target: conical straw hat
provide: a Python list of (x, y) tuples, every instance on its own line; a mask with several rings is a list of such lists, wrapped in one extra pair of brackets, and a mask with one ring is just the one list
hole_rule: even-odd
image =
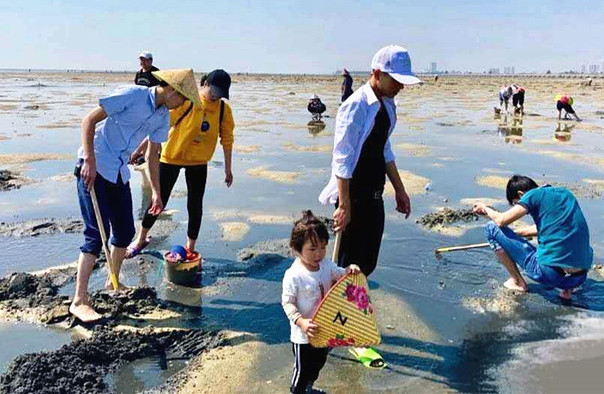
[(351, 346), (363, 347), (380, 344), (381, 339), (374, 310), (369, 297), (367, 280), (363, 273), (349, 274), (338, 281), (328, 292), (318, 307), (312, 319), (319, 326), (318, 333), (308, 340), (313, 347), (328, 347)]
[(200, 105), (201, 101), (199, 97), (197, 86), (192, 69), (177, 69), (175, 70), (164, 70), (151, 72), (155, 77), (167, 83), (171, 86), (178, 92), (195, 104)]

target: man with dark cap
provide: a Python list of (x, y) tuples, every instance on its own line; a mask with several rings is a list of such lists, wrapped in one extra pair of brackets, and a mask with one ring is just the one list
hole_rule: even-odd
[(343, 103), (353, 92), (352, 88), (353, 82), (353, 80), (349, 73), (347, 69), (344, 68), (342, 74), (344, 78), (341, 89), (342, 96), (341, 97), (341, 102)]

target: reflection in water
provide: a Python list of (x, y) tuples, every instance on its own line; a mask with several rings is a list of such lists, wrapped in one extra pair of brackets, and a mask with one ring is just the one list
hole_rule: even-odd
[(507, 114), (500, 123), (498, 127), (498, 134), (503, 137), (506, 143), (518, 144), (523, 141), (523, 119), (520, 117), (512, 117), (512, 122), (509, 124)]
[(567, 142), (571, 140), (571, 130), (576, 126), (574, 123), (558, 122), (554, 134), (554, 138), (559, 141), (562, 142)]
[(323, 131), (325, 129), (326, 125), (323, 121), (317, 120), (311, 120), (308, 124), (309, 133), (312, 135), (316, 135)]

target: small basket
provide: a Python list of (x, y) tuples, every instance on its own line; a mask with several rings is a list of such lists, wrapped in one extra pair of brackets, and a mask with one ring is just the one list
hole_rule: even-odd
[(164, 258), (166, 269), (167, 279), (171, 282), (178, 285), (190, 287), (197, 287), (200, 281), (197, 277), (201, 262), (201, 255), (198, 255), (195, 259), (182, 262), (175, 264), (170, 264), (166, 258), (168, 253), (164, 254)]

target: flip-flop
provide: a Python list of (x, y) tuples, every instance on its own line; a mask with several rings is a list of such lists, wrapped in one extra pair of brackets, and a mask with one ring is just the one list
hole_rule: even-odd
[[(352, 347), (348, 350), (360, 363), (366, 367), (374, 369), (384, 369), (387, 365), (381, 355), (374, 349), (370, 347), (364, 348), (356, 348)], [(356, 351), (360, 349), (360, 352)]]
[(135, 257), (141, 253), (143, 249), (144, 249), (149, 245), (151, 237), (147, 237), (143, 243), (140, 247), (132, 244), (127, 247), (126, 253), (124, 258), (128, 258), (127, 259)]

